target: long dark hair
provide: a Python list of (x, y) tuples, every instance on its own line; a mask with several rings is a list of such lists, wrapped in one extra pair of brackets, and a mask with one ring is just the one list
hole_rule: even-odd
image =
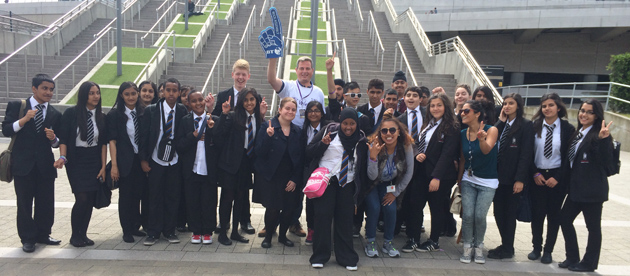
[(235, 123), (245, 128), (248, 115), (244, 107), (244, 102), (245, 98), (248, 94), (252, 94), (256, 101), (256, 105), (254, 109), (254, 113), (257, 125), (259, 125), (263, 120), (260, 114), (260, 104), (262, 100), (261, 96), (257, 92), (255, 88), (247, 87), (238, 93), (237, 105), (234, 108), (235, 119)]
[(444, 106), (444, 113), (442, 117), (442, 121), (436, 130), (439, 135), (445, 134), (449, 134), (450, 131), (459, 129), (459, 123), (456, 118), (453, 107), (451, 105), (451, 101), (449, 97), (444, 93), (437, 93), (439, 94), (434, 94), (429, 98), (427, 107), (426, 118), (423, 122), (422, 129), (425, 129), (430, 121), (435, 119), (431, 113), (430, 110), (431, 101), (438, 99), (442, 101)]
[(144, 104), (141, 99), (139, 89), (133, 82), (129, 81), (127, 82), (123, 82), (119, 87), (115, 103), (112, 109), (116, 109), (121, 116), (119, 116), (121, 122), (125, 123), (128, 119), (125, 113), (126, 109), (126, 104), (122, 95), (124, 91), (130, 88), (134, 88), (138, 94), (137, 100), (135, 104), (136, 110), (137, 115), (143, 114), (144, 108)]
[(479, 91), (484, 93), (485, 102), (481, 102), (485, 110), (484, 116), (484, 120), (487, 124), (492, 125), (496, 124), (497, 118), (495, 108), (495, 101), (494, 96), (492, 91), (489, 87), (485, 86), (480, 86), (475, 89), (472, 96), (472, 99), (475, 99)]
[[(86, 107), (88, 98), (89, 98), (90, 89), (94, 86), (98, 88), (100, 93), (100, 86), (92, 81), (87, 81), (82, 83), (78, 91), (76, 108), (77, 118), (77, 124), (79, 131), (80, 139), (87, 142), (87, 112), (88, 112)], [(105, 131), (104, 127), (105, 127), (104, 117), (102, 113), (101, 103), (102, 101), (102, 96), (95, 109), (95, 118), (97, 126), (100, 132)]]
[(413, 139), (406, 130), (406, 126), (395, 117), (389, 117), (388, 115), (384, 115), (384, 116), (376, 131), (371, 135), (370, 135), (368, 139), (370, 143), (371, 143), (377, 140), (381, 143), (384, 143), (384, 139), (383, 141), (380, 130), (383, 124), (387, 122), (392, 122), (398, 127), (399, 136), (397, 139), (397, 147), (405, 148), (403, 147), (413, 143)]
[(545, 119), (545, 117), (542, 111), (542, 103), (548, 100), (553, 100), (558, 109), (558, 115), (557, 113), (558, 118), (566, 118), (567, 114), (567, 109), (560, 97), (557, 93), (548, 93), (550, 94), (545, 94), (541, 97), (539, 109), (537, 110), (535, 114), (532, 118), (534, 131), (540, 139), (541, 138), (542, 128), (543, 123)]
[[(519, 94), (515, 93), (511, 93), (503, 97), (503, 103), (505, 106), (505, 100), (509, 98), (511, 98), (515, 100), (517, 104), (516, 116), (514, 121), (511, 126), (510, 131), (508, 134), (511, 135), (515, 133), (520, 127), (523, 118), (524, 112), (523, 105), (524, 107), (522, 96)], [(508, 120), (510, 119), (506, 119), (506, 125)]]
[(592, 129), (588, 132), (599, 133), (599, 130), (600, 132), (602, 122), (604, 119), (604, 111), (603, 107), (600, 102), (595, 99), (587, 99), (581, 104), (579, 109), (578, 110), (578, 124), (577, 122), (578, 127), (577, 127), (575, 132), (572, 136), (572, 140), (576, 137), (581, 130), (583, 126), (580, 122), (579, 119), (579, 110), (581, 110), (584, 105), (587, 104), (591, 105), (593, 109), (593, 111), (596, 117), (592, 126)]
[[(318, 108), (320, 110), (320, 114), (323, 116), (320, 119), (320, 126), (323, 126), (324, 116), (324, 110), (323, 105), (319, 102), (314, 100), (310, 102), (307, 105), (305, 112), (308, 113), (310, 109), (314, 106)], [(308, 129), (307, 128), (311, 123), (310, 118), (309, 120), (308, 116), (305, 116), (304, 121), (304, 123), (302, 129), (304, 130)], [(319, 128), (322, 129), (324, 128)]]
[[(139, 93), (144, 85), (149, 84), (150, 84), (154, 92), (154, 96), (151, 102), (151, 104), (156, 104), (159, 99), (159, 91), (157, 85), (153, 82), (149, 80), (145, 80), (138, 85), (138, 89)], [(141, 102), (140, 96), (139, 99)]]
[(467, 104), (470, 106), (471, 110), (471, 112), (480, 113), (480, 115), (478, 119), (477, 118), (478, 122), (484, 121), (485, 111), (484, 107), (482, 103), (482, 102), (475, 100), (470, 100), (466, 102), (465, 101), (464, 105)]

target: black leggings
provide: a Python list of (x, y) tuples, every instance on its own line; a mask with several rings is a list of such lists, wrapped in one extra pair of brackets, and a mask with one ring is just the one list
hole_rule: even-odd
[(72, 238), (86, 238), (87, 228), (88, 228), (91, 217), (96, 196), (96, 191), (91, 192), (82, 192), (74, 193), (75, 199), (75, 203), (72, 209), (71, 216)]
[(271, 208), (266, 208), (264, 219), (266, 232), (265, 241), (270, 242), (277, 226), (280, 224), (280, 228), (278, 234), (278, 239), (282, 240), (286, 239), (286, 235), (289, 225), (291, 221), (291, 212), (283, 210)]

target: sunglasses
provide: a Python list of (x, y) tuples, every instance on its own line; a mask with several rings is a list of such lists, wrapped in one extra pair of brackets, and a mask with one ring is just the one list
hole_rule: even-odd
[(460, 114), (465, 115), (469, 114), (471, 110), (472, 109), (462, 109), (460, 112)]
[(389, 130), (389, 133), (394, 134), (398, 131), (398, 129), (394, 127), (390, 127), (392, 128), (382, 128), (381, 130), (381, 134), (386, 135), (388, 132)]
[(361, 98), (362, 94), (356, 93), (347, 93), (343, 95), (349, 96), (353, 98), (355, 97), (360, 98)]

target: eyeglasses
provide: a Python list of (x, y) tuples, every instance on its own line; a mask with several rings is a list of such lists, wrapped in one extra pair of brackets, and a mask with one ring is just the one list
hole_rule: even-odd
[(461, 111), (460, 109), (460, 114), (465, 115), (469, 114), (471, 110), (472, 109), (462, 109)]
[(394, 134), (398, 131), (398, 129), (394, 127), (390, 127), (392, 128), (382, 128), (381, 130), (381, 134), (386, 135), (388, 132), (389, 130), (389, 133)]
[(579, 113), (584, 114), (592, 115), (596, 114), (591, 110), (587, 110), (589, 111), (582, 109), (581, 110), (580, 108)]
[(349, 96), (353, 98), (355, 97), (360, 98), (361, 98), (362, 94), (356, 93), (347, 93), (343, 95)]
[(313, 110), (308, 110), (307, 113), (316, 113), (320, 114), (321, 112), (321, 110), (317, 109)]

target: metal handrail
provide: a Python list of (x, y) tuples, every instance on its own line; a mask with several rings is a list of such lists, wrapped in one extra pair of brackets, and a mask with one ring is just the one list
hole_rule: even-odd
[(355, 14), (357, 21), (358, 25), (359, 23), (359, 29), (361, 33), (363, 30), (364, 21), (360, 5), (359, 0), (354, 0), (353, 5), (353, 10)]
[(235, 14), (238, 9), (238, 7), (240, 4), (240, 0), (234, 0), (231, 5), (230, 8), (227, 13), (225, 20), (226, 20), (228, 25), (231, 25), (233, 18)]
[[(227, 33), (225, 38), (217, 54), (214, 62), (210, 70), (202, 88), (201, 91), (204, 96), (211, 92), (209, 90), (206, 94), (206, 90), (211, 79), (212, 79), (212, 83), (210, 85), (210, 89), (214, 88), (215, 73), (215, 69), (222, 57), (222, 67), (220, 67), (216, 70), (220, 70), (219, 74), (220, 76), (222, 70), (225, 77), (225, 70), (223, 70), (226, 64), (226, 59), (224, 53), (227, 44), (227, 50), (228, 54), (227, 63), (230, 59), (230, 43), (231, 39), (229, 33)], [(217, 90), (219, 90), (220, 83), (217, 80)]]
[[(344, 79), (349, 82), (352, 81), (351, 76), (349, 62), (348, 57), (348, 53), (345, 39), (343, 39), (342, 42), (343, 50), (343, 54), (342, 65), (344, 68)], [(359, 0), (354, 0), (357, 1)]]
[[(129, 9), (133, 7), (133, 3), (134, 4), (139, 0), (127, 0), (123, 5), (123, 10), (121, 11), (121, 15), (124, 16)], [(100, 31), (98, 33), (93, 36), (96, 37), (97, 37), (101, 35), (101, 33), (108, 31), (109, 26), (110, 27), (116, 22), (117, 18), (115, 17)], [(124, 25), (126, 25), (124, 22), (125, 21), (123, 17), (123, 24)], [(124, 26), (123, 27), (123, 28), (127, 28)], [(132, 19), (133, 21), (133, 17), (132, 15)], [(139, 8), (138, 11), (139, 13)]]
[[(215, 25), (211, 25), (213, 29), (216, 24), (216, 20), (218, 19), (218, 5), (213, 5), (213, 7), (210, 11), (210, 15), (206, 20), (203, 25), (203, 27), (197, 34), (193, 40), (192, 46), (191, 47), (193, 50), (193, 62), (196, 60), (197, 54), (202, 54), (202, 47), (196, 47), (197, 41), (201, 41), (202, 35), (207, 33), (205, 30), (212, 24), (214, 24), (210, 22), (214, 22)], [(236, 3), (237, 0), (235, 0)], [(203, 42), (202, 45), (203, 47)]]
[(419, 21), (413, 12), (413, 11), (410, 6), (405, 12), (404, 12), (394, 20), (395, 24), (399, 24), (399, 22), (406, 18), (408, 18), (416, 31), (416, 33), (420, 39), (426, 51), (428, 51), (431, 55), (431, 44), (430, 40), (423, 29)]
[[(336, 21), (336, 16), (335, 11), (333, 8), (330, 13), (330, 17), (329, 18), (331, 25), (331, 32), (332, 40), (338, 40), (337, 26)], [(334, 51), (338, 51), (339, 49), (339, 43), (337, 42), (335, 42), (334, 47), (333, 46)]]
[(249, 45), (249, 43), (251, 36), (252, 31), (256, 21), (256, 5), (254, 5), (251, 12), (243, 33), (242, 37), (239, 43), (239, 58), (243, 58), (245, 53), (243, 50), (243, 45), (245, 45), (245, 50), (247, 50)]
[(18, 32), (31, 34), (35, 32), (39, 33), (43, 30), (45, 30), (48, 26), (31, 21), (13, 17), (8, 16), (0, 15), (0, 23), (5, 30), (12, 32)]
[[(403, 61), (405, 65), (405, 74), (411, 76), (413, 86), (418, 86), (418, 84), (412, 69), (409, 63), (406, 55), (400, 41), (397, 41), (394, 47), (395, 47), (394, 66), (394, 71), (398, 71), (402, 70), (403, 65)], [(396, 65), (398, 61), (398, 54), (399, 50), (401, 54), (400, 57), (400, 65), (398, 69), (397, 70)]]
[[(148, 70), (152, 63), (158, 58), (161, 51), (162, 50), (166, 50), (165, 44), (166, 45), (167, 45), (168, 39), (174, 35), (174, 31), (170, 31), (167, 37), (162, 42), (155, 53), (154, 54), (151, 58), (146, 64), (136, 78), (135, 80), (134, 78), (134, 83), (139, 83), (139, 82), (143, 77), (146, 73), (146, 77), (143, 79), (149, 79)], [(165, 68), (165, 69), (167, 75), (167, 70), (168, 64), (167, 62)], [(175, 41), (173, 44), (173, 51), (175, 48)], [(177, 38), (173, 38), (174, 40)]]
[[(385, 49), (383, 46), (381, 38), (379, 33), (377, 27), (372, 11), (369, 11), (369, 20), (372, 23), (368, 22), (368, 31), (370, 34), (370, 38), (372, 42), (374, 49), (374, 55), (376, 55), (376, 60), (378, 65), (379, 59), (380, 56), (381, 71), (383, 71), (383, 60)], [(380, 48), (380, 53), (378, 50), (379, 46)]]
[[(157, 20), (151, 28), (148, 31), (147, 30), (145, 35), (141, 37), (141, 41), (143, 42), (143, 46), (146, 38), (150, 33), (154, 32), (155, 27), (158, 27), (158, 32), (162, 31), (161, 30), (161, 23), (162, 19), (166, 16), (168, 11), (172, 9), (173, 6), (176, 6), (177, 1), (173, 1), (160, 17)], [(152, 44), (153, 42), (153, 35), (152, 37)]]
[(262, 7), (261, 5), (261, 10), (259, 18), (260, 18), (260, 22), (259, 26), (262, 26), (264, 22), (266, 16), (266, 12), (265, 11), (269, 6), (268, 7), (269, 3), (270, 0), (264, 0)]

